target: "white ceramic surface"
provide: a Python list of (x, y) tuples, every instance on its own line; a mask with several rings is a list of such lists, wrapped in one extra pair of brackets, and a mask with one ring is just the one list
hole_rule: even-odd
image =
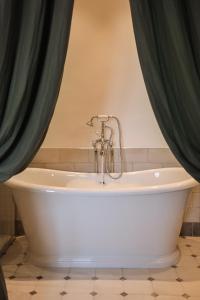
[(15, 176), (6, 183), (13, 189), (13, 193), (24, 227), (29, 243), (32, 263), (52, 267), (84, 267), (151, 268), (168, 266), (176, 263), (180, 254), (177, 248), (177, 240), (181, 227), (185, 204), (190, 189), (198, 183), (181, 168), (171, 168), (125, 173), (121, 179), (114, 181), (106, 177), (106, 185), (100, 185), (98, 176), (94, 174), (77, 173), (42, 169), (29, 168)]

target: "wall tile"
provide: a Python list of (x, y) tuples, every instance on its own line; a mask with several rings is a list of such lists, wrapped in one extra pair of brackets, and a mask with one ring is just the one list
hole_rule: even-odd
[[(133, 172), (134, 170), (134, 166), (132, 162), (123, 162), (122, 165), (122, 171), (125, 172)], [(121, 171), (121, 164), (119, 163), (115, 163), (115, 167), (114, 171), (118, 173), (119, 172)]]
[(181, 230), (181, 231), (180, 235), (183, 236), (192, 236), (193, 234), (193, 223), (191, 222), (186, 222), (188, 223), (183, 223)]
[(191, 198), (191, 200), (192, 198), (191, 203), (194, 208), (199, 208), (200, 206), (200, 193), (192, 193)]
[(178, 161), (171, 163), (162, 163), (162, 167), (165, 168), (182, 167), (181, 166), (180, 164)]
[(40, 148), (40, 149), (34, 158), (32, 162), (37, 163), (41, 163), (54, 162), (58, 162), (59, 160), (59, 149), (53, 148)]
[(193, 193), (200, 193), (200, 184), (198, 185), (194, 188), (193, 189)]
[(46, 168), (46, 163), (39, 163), (32, 161), (29, 165), (30, 168)]
[(165, 163), (177, 163), (177, 161), (173, 154), (172, 153), (168, 148), (151, 148), (153, 149), (148, 149), (148, 159), (147, 157), (148, 162)]
[(192, 207), (193, 199), (193, 192), (190, 192), (190, 193), (187, 199), (185, 207), (188, 208), (188, 207)]
[(145, 163), (133, 163), (133, 167), (134, 171), (139, 171), (153, 169), (157, 169), (162, 168), (162, 164), (156, 163), (149, 163), (143, 162)]
[(94, 164), (90, 163), (75, 163), (74, 166), (74, 171), (79, 172), (86, 172), (93, 173), (94, 171)]
[(95, 157), (94, 150), (92, 149), (88, 149), (88, 161), (92, 163), (94, 163), (95, 159)]
[(147, 162), (147, 159), (148, 149), (144, 148), (125, 148), (127, 149), (123, 149), (123, 155), (124, 161), (129, 162)]
[(195, 236), (200, 236), (200, 222), (195, 222), (191, 225), (193, 225), (192, 231), (192, 235)]
[(89, 162), (89, 153), (88, 149), (67, 149), (61, 148), (59, 151), (59, 161), (60, 163), (67, 162)]
[(44, 168), (48, 169), (57, 170), (70, 171), (68, 172), (73, 171), (71, 172), (75, 171), (74, 164), (75, 163), (46, 163), (44, 166)]
[(200, 208), (188, 207), (186, 210), (184, 218), (184, 222), (200, 222)]

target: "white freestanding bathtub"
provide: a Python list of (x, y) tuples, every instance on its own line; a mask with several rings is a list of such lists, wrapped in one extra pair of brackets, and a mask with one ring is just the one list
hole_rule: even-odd
[(176, 263), (180, 254), (177, 248), (177, 239), (180, 232), (186, 199), (191, 188), (198, 183), (181, 168), (168, 168), (144, 171), (125, 173), (121, 179), (115, 181), (107, 178), (107, 185), (98, 184), (98, 174), (76, 173), (43, 169), (30, 168), (8, 180), (7, 185), (13, 189), (13, 193), (24, 227), (29, 243), (31, 260), (34, 264), (52, 267), (128, 267), (146, 268), (165, 267)]

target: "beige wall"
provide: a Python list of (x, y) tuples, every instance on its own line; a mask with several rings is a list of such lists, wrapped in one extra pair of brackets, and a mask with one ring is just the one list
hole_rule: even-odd
[(118, 116), (122, 124), (123, 142), (123, 147), (148, 148), (161, 148), (166, 146), (156, 122), (148, 100), (139, 64), (134, 38), (131, 18), (128, 0), (76, 0), (74, 10), (71, 35), (66, 65), (60, 93), (55, 113), (47, 136), (42, 147), (51, 148), (73, 148), (90, 147), (92, 137), (94, 132), (85, 125), (86, 121), (94, 114), (112, 114)]

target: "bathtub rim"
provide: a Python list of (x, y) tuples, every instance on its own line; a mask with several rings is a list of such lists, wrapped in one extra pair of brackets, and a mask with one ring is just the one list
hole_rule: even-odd
[[(193, 178), (181, 167), (170, 167), (168, 168), (164, 168), (145, 170), (140, 171), (124, 172), (126, 174), (137, 174), (157, 172), (162, 172), (163, 170), (174, 171), (182, 169), (187, 173), (190, 177), (184, 180), (176, 182), (159, 185), (146, 186), (140, 187), (120, 187), (107, 189), (103, 189), (103, 185), (99, 185), (99, 189), (91, 189), (79, 187), (66, 187), (45, 185), (26, 182), (16, 178), (18, 174), (14, 176), (10, 179), (4, 183), (9, 187), (15, 189), (24, 189), (33, 191), (53, 193), (55, 192), (71, 194), (96, 195), (110, 195), (108, 194), (125, 195), (154, 194), (170, 192), (184, 190), (192, 188), (200, 184)], [(63, 173), (71, 174), (84, 175), (96, 175), (96, 173), (76, 172), (67, 171), (51, 169), (41, 168), (31, 168), (26, 169), (19, 174), (28, 170), (35, 172), (35, 171)]]

